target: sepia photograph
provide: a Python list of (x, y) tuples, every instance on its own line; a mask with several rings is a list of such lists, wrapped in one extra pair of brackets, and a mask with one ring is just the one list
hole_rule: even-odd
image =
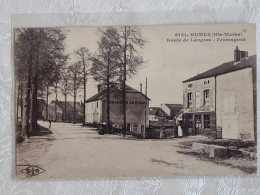
[(13, 29), (13, 42), (14, 90), (16, 150), (16, 177), (20, 179), (47, 179), (147, 177), (160, 176), (172, 177), (183, 176), (248, 175), (257, 173), (257, 129), (256, 24), (206, 24), (195, 25), (133, 26), (18, 28)]

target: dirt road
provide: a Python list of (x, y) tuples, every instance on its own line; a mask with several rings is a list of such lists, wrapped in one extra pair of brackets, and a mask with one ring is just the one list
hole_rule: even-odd
[[(147, 140), (128, 138), (116, 135), (98, 135), (97, 132), (89, 127), (83, 127), (79, 124), (52, 123), (51, 131), (54, 133), (43, 137), (33, 137), (27, 142), (22, 143), (17, 146), (17, 176), (20, 178), (32, 178), (21, 171), (28, 165), (36, 165), (47, 171), (32, 177), (36, 179), (45, 178), (75, 178), (98, 177), (122, 177), (126, 176), (130, 177), (141, 176), (169, 176), (192, 175), (208, 175), (245, 174), (239, 169), (206, 161), (202, 161), (194, 157), (187, 155), (178, 153), (179, 147), (179, 143), (184, 139)], [(47, 127), (49, 123), (40, 121), (39, 124)]]

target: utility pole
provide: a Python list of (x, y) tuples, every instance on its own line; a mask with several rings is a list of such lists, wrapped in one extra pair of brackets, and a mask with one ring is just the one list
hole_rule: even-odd
[(147, 117), (147, 79), (146, 77), (145, 91), (145, 119), (144, 132), (144, 136), (143, 136), (145, 139), (146, 127), (147, 123), (146, 125)]

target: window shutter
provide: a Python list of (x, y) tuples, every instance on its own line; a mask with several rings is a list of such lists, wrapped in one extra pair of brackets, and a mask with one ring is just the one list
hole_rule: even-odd
[(185, 91), (183, 99), (184, 108), (187, 108), (188, 106), (187, 93)]
[(202, 107), (204, 104), (204, 97), (203, 90), (199, 93), (201, 93), (201, 103), (200, 101)]
[(212, 106), (214, 104), (213, 99), (213, 94), (214, 96), (213, 91), (212, 89), (210, 90), (209, 91), (209, 105)]

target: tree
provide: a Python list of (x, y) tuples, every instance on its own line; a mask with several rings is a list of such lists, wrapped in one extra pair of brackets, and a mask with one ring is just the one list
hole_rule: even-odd
[(86, 93), (86, 89), (87, 75), (89, 71), (88, 68), (88, 61), (90, 57), (90, 55), (89, 51), (86, 47), (82, 47), (73, 52), (76, 54), (77, 59), (78, 57), (78, 61), (82, 66), (83, 72), (82, 70), (83, 78), (83, 89), (84, 93), (83, 98), (83, 107), (84, 105), (83, 112), (83, 127), (85, 124), (85, 109)]
[(64, 109), (63, 122), (66, 122), (67, 118), (66, 120), (67, 108), (67, 95), (71, 94), (70, 93), (69, 84), (69, 80), (68, 69), (64, 69), (62, 73), (61, 79), (60, 82), (60, 88), (63, 95), (64, 95), (65, 101)]
[[(110, 131), (110, 123), (109, 125), (110, 119), (110, 90), (113, 85), (114, 81), (114, 80), (119, 74), (119, 63), (118, 59), (120, 58), (120, 49), (117, 44), (117, 43), (114, 39), (110, 37), (110, 33), (106, 33), (108, 34), (103, 34), (100, 41), (98, 41), (98, 53), (95, 54), (91, 59), (92, 63), (91, 74), (95, 80), (99, 82), (101, 84), (106, 86), (106, 90), (107, 96), (106, 94), (107, 118), (107, 130)], [(109, 28), (106, 31), (114, 30)]]
[(54, 80), (57, 63), (56, 62), (66, 61), (66, 55), (64, 55), (64, 51), (65, 45), (64, 46), (65, 35), (63, 31), (58, 28), (28, 28), (26, 29), (16, 29), (15, 34), (15, 65), (18, 69), (23, 70), (24, 74), (20, 74), (20, 71), (16, 72), (18, 76), (24, 77), (26, 81), (26, 92), (24, 104), (23, 125), (21, 136), (27, 135), (29, 138), (29, 134), (33, 134), (37, 133), (37, 116), (38, 108), (37, 101), (38, 91), (44, 89), (46, 84), (51, 85)]
[(126, 83), (127, 77), (131, 77), (136, 74), (138, 70), (144, 62), (142, 56), (139, 55), (139, 53), (138, 49), (142, 49), (145, 44), (147, 42), (143, 39), (140, 28), (136, 26), (123, 26), (121, 27), (110, 27), (111, 31), (103, 31), (103, 34), (109, 37), (115, 41), (120, 49), (121, 54), (120, 55), (120, 60), (122, 67), (122, 88), (123, 122), (123, 134), (125, 137), (126, 129)]
[(76, 122), (76, 99), (78, 92), (82, 89), (83, 79), (81, 69), (81, 64), (77, 62), (71, 66), (69, 66), (68, 71), (69, 85), (70, 86), (69, 88), (72, 93), (73, 93), (74, 101), (73, 122), (74, 125)]

